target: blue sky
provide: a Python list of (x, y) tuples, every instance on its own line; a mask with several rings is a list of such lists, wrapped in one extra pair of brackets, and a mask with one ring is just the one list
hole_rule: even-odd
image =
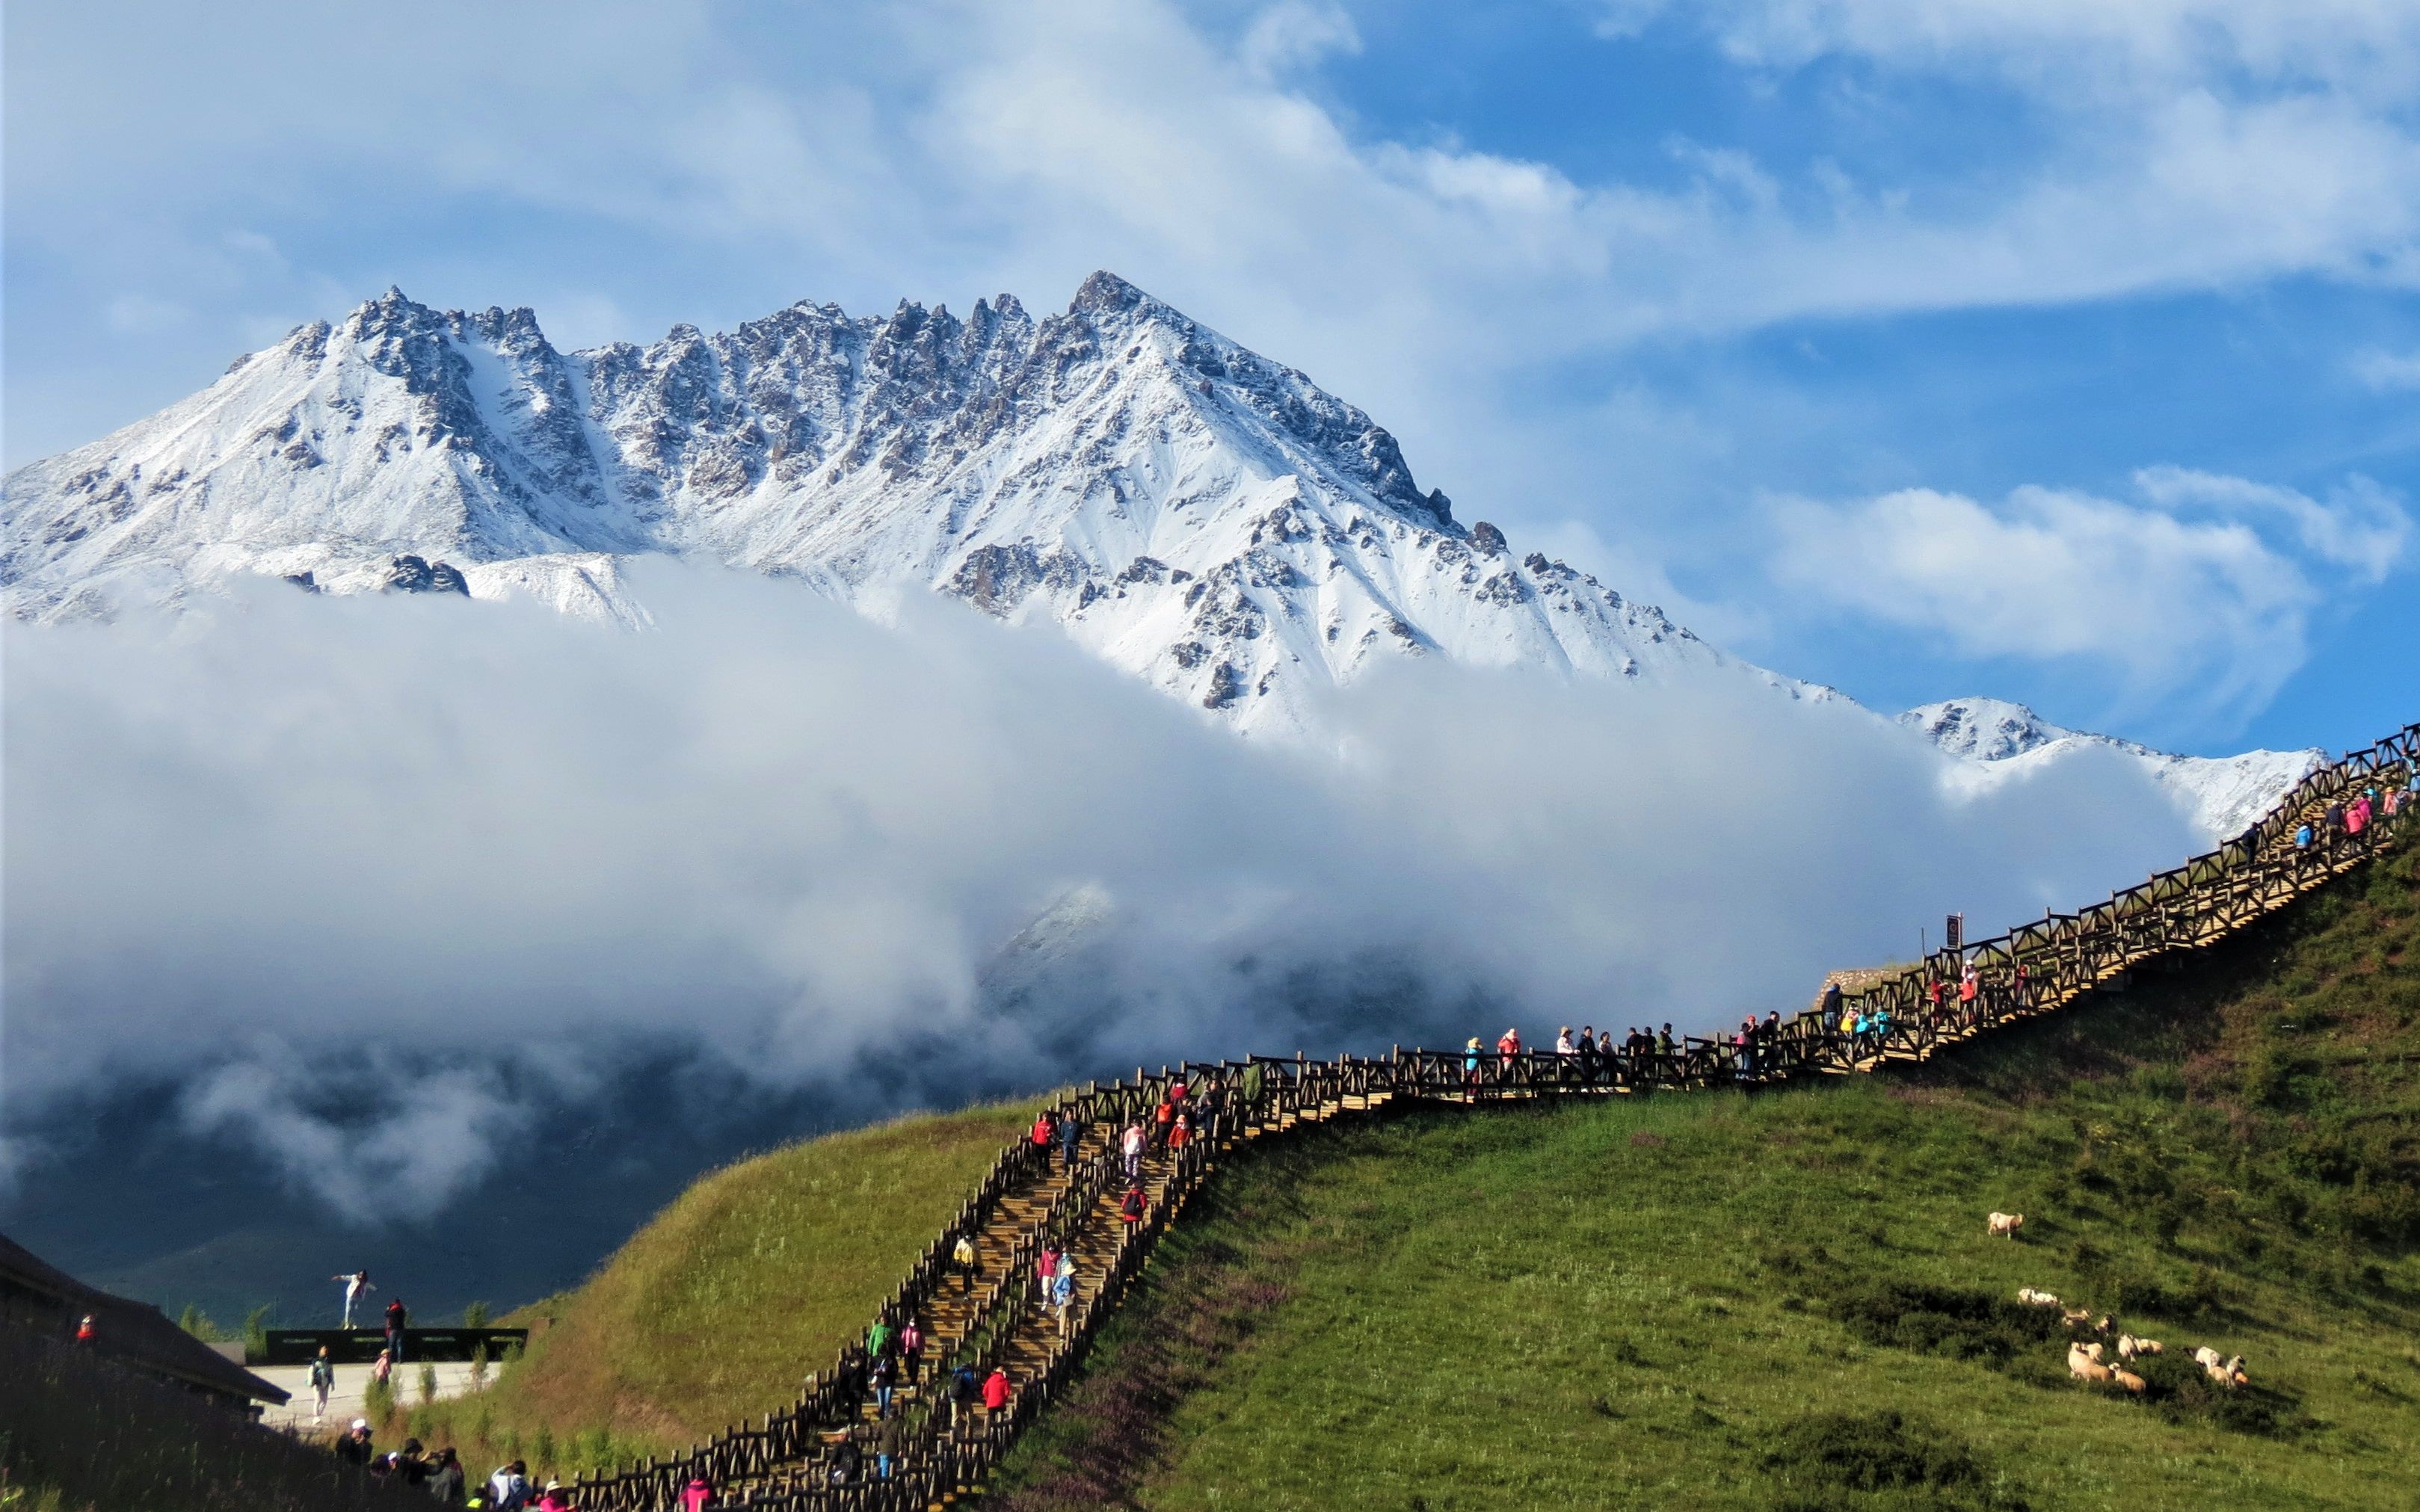
[(2028, 701), (2054, 718), (2195, 750), (2359, 742), (2420, 712), (2401, 650), (2420, 634), (2410, 515), (2420, 395), (2420, 8), (2380, 0), (1573, 0), (1537, 4), (916, 1), (886, 6), (607, 0), (577, 7), (165, 5), (30, 0), (7, 13), (6, 455), (12, 464), (85, 440), (206, 384), (233, 356), (385, 287), (447, 305), (531, 304), (564, 346), (734, 322), (810, 296), (868, 311), (1008, 291), (1047, 308), (1104, 266), (1359, 403), (1398, 433), (1422, 482), (1755, 659), (1888, 707), (1973, 691)]

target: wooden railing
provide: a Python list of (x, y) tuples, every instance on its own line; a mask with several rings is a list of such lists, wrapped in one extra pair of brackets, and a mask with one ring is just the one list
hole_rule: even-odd
[[(1224, 1154), (1250, 1137), (1405, 1098), (1476, 1106), (1514, 1099), (1768, 1087), (1815, 1074), (1868, 1072), (1888, 1058), (1924, 1058), (1939, 1047), (2069, 1003), (2152, 959), (2210, 946), (2350, 868), (2406, 830), (2413, 806), (2379, 815), (2358, 834), (2315, 824), (2320, 810), (2369, 789), (2410, 791), (2420, 769), (2420, 724), (2308, 775), (2257, 824), (2216, 849), (2072, 914), (2055, 914), (1958, 950), (1939, 950), (1893, 976), (1745, 1034), (1594, 1055), (1401, 1050), (1383, 1057), (1270, 1057), (1184, 1065), (1074, 1093), (1048, 1105), (1052, 1117), (1107, 1134), (985, 1278), (950, 1357), (931, 1373), (937, 1387), (958, 1364), (982, 1371), (1007, 1362), (1019, 1336), (1044, 1349), (1044, 1365), (1016, 1381), (1009, 1406), (954, 1428), (938, 1396), (920, 1392), (900, 1408), (899, 1451), (888, 1478), (831, 1485), (838, 1442), (865, 1432), (868, 1361), (861, 1345), (844, 1347), (831, 1369), (809, 1377), (797, 1405), (754, 1426), (736, 1425), (688, 1453), (581, 1481), (573, 1500), (583, 1512), (647, 1512), (673, 1507), (692, 1475), (716, 1487), (722, 1505), (786, 1512), (902, 1512), (932, 1506), (980, 1483), (1031, 1421), (1053, 1400), (1157, 1240)], [(1054, 1151), (1021, 1139), (1007, 1149), (877, 1312), (887, 1323), (932, 1312), (957, 1244), (1001, 1219), (1003, 1199), (1046, 1179)], [(1194, 1136), (1184, 1149), (1151, 1158), (1144, 1216), (1132, 1223), (1101, 1216), (1106, 1198), (1124, 1185), (1115, 1133), (1150, 1116), (1179, 1078)], [(1090, 1262), (1064, 1336), (1043, 1320), (1030, 1275), (1044, 1240), (1083, 1246)], [(2307, 819), (2325, 831), (2304, 847), (2293, 837)], [(1976, 993), (1962, 999), (1957, 983), (1972, 965)]]

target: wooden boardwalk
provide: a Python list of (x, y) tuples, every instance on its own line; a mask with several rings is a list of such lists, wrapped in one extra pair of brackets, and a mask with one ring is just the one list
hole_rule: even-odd
[[(2107, 900), (1926, 961), (1745, 1039), (1688, 1039), (1665, 1050), (1592, 1057), (1399, 1050), (1384, 1057), (1265, 1057), (1168, 1067), (1070, 1096), (1047, 1110), (1083, 1131), (1072, 1167), (1052, 1145), (1013, 1144), (880, 1309), (876, 1322), (919, 1321), (926, 1335), (924, 1379), (895, 1390), (889, 1420), (876, 1418), (862, 1345), (847, 1347), (830, 1369), (810, 1377), (796, 1407), (729, 1429), (688, 1453), (580, 1482), (573, 1500), (585, 1512), (654, 1512), (674, 1507), (691, 1475), (706, 1476), (722, 1505), (796, 1512), (902, 1512), (944, 1506), (976, 1488), (1018, 1435), (1066, 1384), (1094, 1330), (1223, 1154), (1253, 1140), (1407, 1100), (1468, 1106), (1547, 1097), (1638, 1095), (1783, 1084), (1814, 1076), (1867, 1073), (2067, 1006), (2146, 964), (2203, 949), (2351, 870), (2402, 833), (2414, 810), (2381, 810), (2357, 831), (2325, 818), (2368, 795), (2407, 794), (2420, 769), (2420, 725), (2311, 774), (2244, 836)], [(1121, 1211), (1129, 1184), (1117, 1146), (1122, 1131), (1138, 1121), (1148, 1131), (1167, 1102), (1185, 1111), (1195, 1135), (1182, 1149), (1156, 1149), (1141, 1161), (1140, 1216)], [(949, 1369), (963, 1363), (982, 1375), (1002, 1370), (1013, 1393), (1002, 1410), (952, 1412), (944, 1395)], [(1043, 1304), (1034, 1262), (1046, 1242), (1076, 1256), (1077, 1300), (1064, 1320)], [(962, 1278), (949, 1262), (961, 1235), (976, 1247), (977, 1275)], [(887, 1439), (897, 1450), (888, 1478), (876, 1478), (876, 1458)], [(1859, 1034), (1843, 1030), (1843, 1013), (1884, 1025)], [(1977, 989), (1962, 998), (1957, 985), (1971, 967)], [(2319, 832), (2308, 847), (2295, 841), (2304, 823)]]

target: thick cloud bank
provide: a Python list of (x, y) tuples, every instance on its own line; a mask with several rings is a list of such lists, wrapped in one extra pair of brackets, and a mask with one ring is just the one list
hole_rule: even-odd
[(338, 1205), (357, 1209), (366, 1175), (393, 1211), (426, 1211), (483, 1171), (535, 1096), (573, 1100), (635, 1053), (675, 1052), (712, 1075), (880, 1106), (946, 1080), (1037, 1082), (1140, 1058), (1452, 1040), (1502, 1024), (1674, 1022), (1692, 1029), (1804, 1001), (1824, 968), (1910, 954), (1919, 924), (1962, 906), (1986, 929), (2128, 883), (2195, 848), (2188, 825), (2129, 763), (2076, 761), (1978, 795), (1945, 782), (1942, 757), (1864, 712), (1741, 685), (1669, 690), (1414, 665), (1338, 698), (1330, 751), (1253, 748), (1038, 631), (1008, 630), (938, 601), (880, 625), (791, 585), (662, 565), (639, 579), (659, 629), (625, 634), (526, 607), (420, 597), (328, 599), (267, 589), (234, 610), (166, 624), (13, 631), (8, 646), (6, 1119), (22, 1157), (77, 1100), (140, 1079), (174, 1085), (189, 1128), (249, 1143)]

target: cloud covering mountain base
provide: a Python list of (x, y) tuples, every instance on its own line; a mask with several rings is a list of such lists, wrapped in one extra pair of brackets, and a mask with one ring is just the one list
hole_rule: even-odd
[(867, 1114), (985, 1086), (1037, 1085), (1148, 1058), (1448, 1041), (1503, 1024), (1671, 1022), (1699, 1031), (1805, 1000), (1825, 968), (1910, 954), (1920, 924), (1962, 906), (1982, 929), (2106, 892), (2197, 848), (2190, 825), (2133, 763), (2086, 756), (1981, 793), (1945, 779), (1949, 759), (1853, 704), (1808, 702), (1754, 684), (1657, 687), (1409, 662), (1340, 690), (1310, 750), (1250, 744), (1087, 656), (1050, 628), (1005, 628), (956, 604), (914, 598), (880, 624), (794, 584), (662, 562), (634, 568), (658, 628), (644, 634), (455, 595), (316, 598), (271, 585), (184, 619), (16, 630), (8, 642), (6, 1117), (26, 1180), (39, 1181), (46, 1126), (116, 1088), (163, 1084), (192, 1138), (240, 1141), (352, 1218), (427, 1213), (480, 1178), (537, 1105), (573, 1104), (643, 1056), (678, 1059), (693, 1075)]

